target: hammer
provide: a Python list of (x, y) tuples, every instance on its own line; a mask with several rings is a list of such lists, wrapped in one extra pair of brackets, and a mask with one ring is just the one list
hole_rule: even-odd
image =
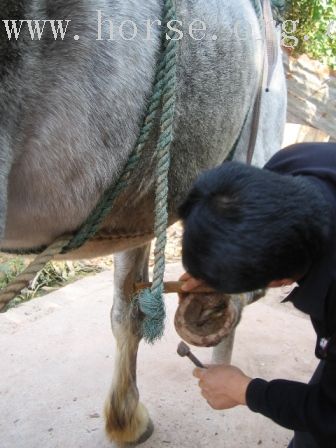
[(179, 345), (178, 344), (177, 352), (179, 356), (183, 357), (187, 357), (194, 363), (196, 367), (202, 368), (206, 368), (192, 353), (188, 345), (182, 341), (181, 341)]
[[(183, 281), (167, 281), (169, 282), (164, 282), (164, 293), (168, 294), (171, 293), (182, 293), (186, 294), (186, 292), (182, 290), (182, 287), (184, 283)], [(192, 293), (204, 294), (207, 293), (215, 293), (216, 291), (212, 288), (208, 286), (204, 285), (201, 285), (193, 290)], [(134, 288), (134, 292), (136, 293), (140, 292), (144, 289), (152, 287), (152, 283), (148, 282), (146, 283), (135, 283)]]

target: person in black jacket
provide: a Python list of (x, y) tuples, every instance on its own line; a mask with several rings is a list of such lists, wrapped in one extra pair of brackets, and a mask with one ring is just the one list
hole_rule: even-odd
[(316, 355), (321, 361), (309, 384), (279, 379), (268, 382), (259, 378), (251, 379), (235, 366), (212, 366), (208, 369), (195, 369), (194, 374), (199, 380), (202, 394), (214, 409), (227, 409), (241, 404), (296, 432), (289, 448), (336, 448), (336, 143), (306, 143), (291, 146), (280, 151), (261, 169), (234, 162), (226, 162), (221, 166), (204, 173), (196, 182), (184, 204), (179, 209), (184, 225), (182, 252), (183, 263), (187, 273), (183, 276), (185, 293), (191, 291), (201, 283), (206, 283), (218, 291), (229, 293), (240, 293), (268, 287), (273, 287), (297, 283), (298, 285), (286, 299), (299, 309), (310, 316), (317, 335)]

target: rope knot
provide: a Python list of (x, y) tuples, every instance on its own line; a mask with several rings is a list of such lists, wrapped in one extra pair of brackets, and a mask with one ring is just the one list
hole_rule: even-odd
[(140, 310), (144, 316), (142, 324), (142, 331), (145, 341), (152, 344), (163, 336), (164, 330), (164, 323), (166, 314), (165, 307), (162, 295), (163, 290), (154, 292), (149, 288), (143, 290), (137, 295), (135, 300), (137, 301)]

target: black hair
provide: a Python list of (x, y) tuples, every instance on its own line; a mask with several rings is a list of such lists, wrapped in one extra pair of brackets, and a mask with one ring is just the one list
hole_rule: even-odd
[(194, 277), (203, 280), (216, 289), (228, 293), (237, 293), (251, 291), (266, 287), (271, 281), (291, 278), (302, 277), (309, 269), (313, 261), (323, 253), (331, 222), (331, 214), (330, 209), (319, 188), (307, 177), (284, 175), (235, 162), (227, 162), (217, 168), (207, 171), (197, 180), (184, 203), (179, 207), (179, 214), (184, 224), (182, 255), (184, 267)]

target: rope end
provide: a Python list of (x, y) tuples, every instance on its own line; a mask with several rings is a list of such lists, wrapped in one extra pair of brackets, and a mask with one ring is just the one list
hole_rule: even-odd
[(162, 297), (161, 293), (155, 294), (148, 288), (143, 290), (137, 295), (135, 299), (138, 303), (139, 308), (143, 315), (144, 315), (142, 325), (142, 335), (145, 341), (150, 344), (154, 344), (154, 343), (162, 338), (164, 331), (164, 323), (166, 315), (165, 308)]

